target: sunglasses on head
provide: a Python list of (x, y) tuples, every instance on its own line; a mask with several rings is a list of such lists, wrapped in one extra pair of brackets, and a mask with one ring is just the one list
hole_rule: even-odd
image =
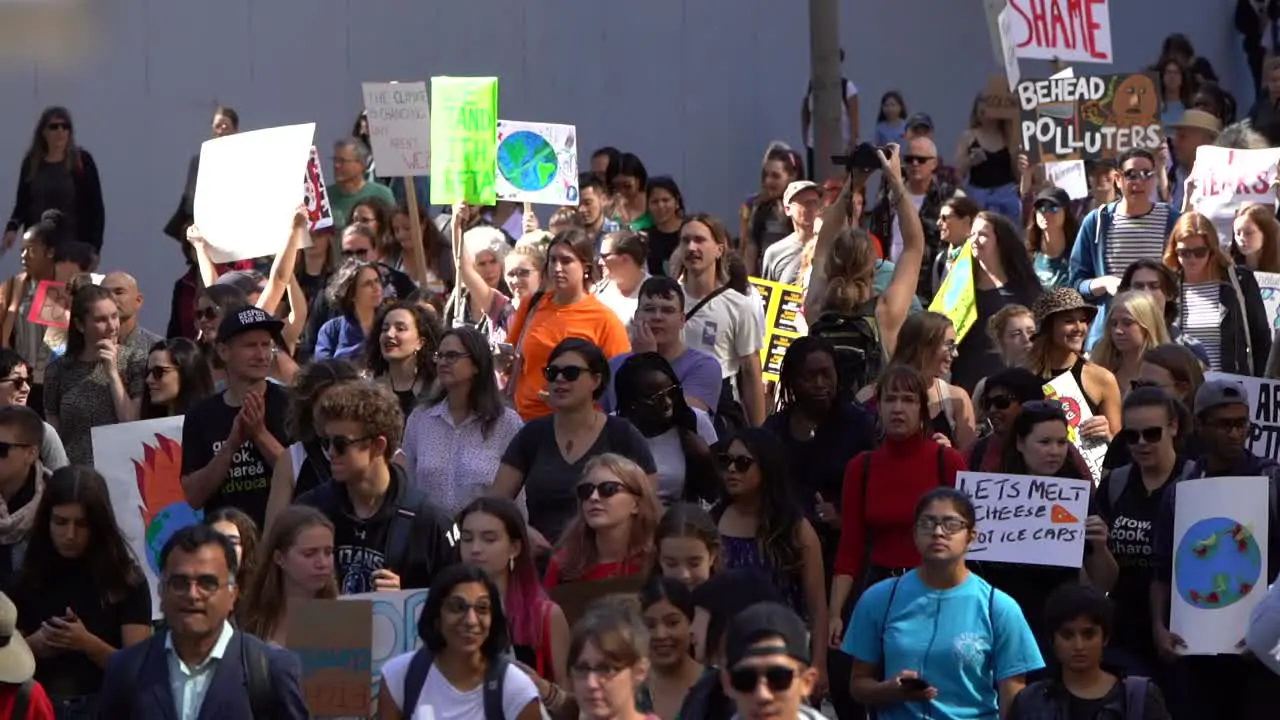
[(1118, 439), (1129, 445), (1137, 445), (1140, 439), (1148, 444), (1153, 444), (1158, 442), (1162, 439), (1164, 430), (1163, 426), (1157, 426), (1145, 428), (1128, 428), (1122, 429), (1118, 435)]
[(1178, 249), (1177, 254), (1179, 258), (1186, 258), (1203, 259), (1207, 258), (1210, 252), (1209, 248), (1205, 246)]
[(795, 679), (795, 672), (794, 668), (779, 665), (764, 667), (743, 667), (732, 670), (730, 674), (730, 684), (736, 691), (744, 694), (753, 692), (758, 688), (762, 676), (770, 692), (776, 693), (788, 690), (792, 685)]
[(1149, 180), (1154, 177), (1155, 171), (1151, 169), (1130, 169), (1124, 171), (1122, 173), (1125, 180), (1132, 181), (1144, 181)]
[(558, 378), (562, 377), (568, 382), (575, 382), (581, 377), (583, 373), (589, 372), (588, 368), (573, 365), (561, 366), (549, 365), (544, 370), (544, 376), (549, 383), (556, 382)]
[(721, 469), (726, 471), (732, 469), (740, 473), (745, 472), (755, 464), (755, 458), (744, 455), (734, 455), (727, 453), (722, 453), (717, 456), (717, 461)]
[(1018, 401), (1017, 397), (1011, 394), (998, 394), (996, 395), (988, 395), (984, 397), (983, 404), (985, 408), (1003, 411), (1008, 409), (1012, 404)]
[(597, 493), (602, 500), (606, 500), (624, 492), (628, 492), (628, 488), (621, 482), (617, 481), (605, 481), (598, 483), (592, 483), (586, 482), (578, 484), (575, 489), (575, 494), (580, 502), (586, 502)]
[(356, 438), (341, 436), (326, 437), (322, 436), (317, 439), (322, 451), (328, 454), (344, 455), (350, 448), (360, 443), (371, 440), (375, 436), (367, 436)]
[(0, 442), (0, 459), (7, 458), (11, 448), (20, 447), (32, 447), (30, 444), (20, 443)]

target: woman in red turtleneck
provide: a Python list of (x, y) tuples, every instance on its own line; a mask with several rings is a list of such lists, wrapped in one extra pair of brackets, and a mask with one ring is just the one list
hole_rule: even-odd
[(878, 413), (885, 432), (884, 443), (876, 449), (856, 455), (846, 466), (843, 480), (842, 525), (829, 606), (830, 642), (833, 647), (839, 648), (847, 615), (845, 606), (855, 585), (860, 589), (921, 564), (913, 533), (915, 506), (921, 496), (939, 486), (955, 487), (956, 473), (965, 469), (963, 455), (950, 447), (940, 445), (928, 436), (928, 386), (919, 373), (909, 366), (896, 365), (887, 369), (877, 381)]

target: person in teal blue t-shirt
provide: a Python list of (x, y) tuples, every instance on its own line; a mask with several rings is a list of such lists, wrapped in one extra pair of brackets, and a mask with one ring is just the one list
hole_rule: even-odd
[(866, 590), (856, 605), (841, 650), (853, 657), (851, 693), (858, 702), (875, 709), (878, 720), (952, 720), (1002, 717), (1017, 694), (1026, 685), (1025, 675), (1045, 666), (1030, 628), (1015, 600), (966, 569), (965, 554), (977, 535), (975, 509), (967, 495), (945, 486), (925, 494), (916, 506), (914, 537), (923, 565), (896, 578), (885, 579)]

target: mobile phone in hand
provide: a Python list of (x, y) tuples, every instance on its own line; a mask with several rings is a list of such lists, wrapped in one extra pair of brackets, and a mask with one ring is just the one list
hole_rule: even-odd
[(899, 685), (906, 690), (915, 692), (928, 690), (931, 686), (928, 682), (921, 678), (915, 677), (898, 678)]

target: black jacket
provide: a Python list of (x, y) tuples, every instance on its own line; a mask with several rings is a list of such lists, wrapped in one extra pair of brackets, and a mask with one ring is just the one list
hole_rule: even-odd
[[(72, 170), (76, 206), (74, 220), (77, 240), (91, 245), (100, 254), (103, 243), (105, 224), (105, 212), (99, 173), (93, 158), (87, 150), (79, 149), (77, 160)], [(43, 210), (32, 208), (32, 195), (31, 179), (24, 162), (20, 169), (15, 204), (5, 230), (16, 230), (20, 227), (31, 227), (37, 223)]]
[[(300, 496), (296, 502), (318, 508), (335, 525), (335, 569), (338, 575), (340, 594), (350, 594), (373, 591), (369, 575), (374, 569), (387, 568), (399, 576), (402, 589), (429, 588), (437, 572), (459, 561), (458, 535), (453, 522), (416, 487), (399, 464), (391, 463), (391, 483), (383, 506), (371, 517), (361, 520), (355, 514), (344, 485), (331, 479)], [(397, 548), (397, 523), (404, 523), (406, 542)]]
[[(933, 294), (932, 272), (934, 259), (943, 248), (938, 221), (942, 205), (955, 194), (955, 188), (935, 176), (924, 199), (919, 212), (924, 233), (925, 246), (917, 288), (917, 294), (926, 308), (931, 301)], [(896, 262), (898, 258), (890, 257), (893, 237), (893, 226), (897, 211), (897, 197), (891, 197), (888, 183), (882, 182), (875, 206), (871, 213), (870, 232), (882, 241), (887, 260)]]
[[(1123, 679), (1122, 685), (1106, 697), (1102, 708), (1094, 715), (1094, 720), (1170, 720), (1170, 714), (1165, 705), (1162, 694), (1156, 684), (1145, 678), (1133, 677)], [(1010, 708), (1007, 720), (1069, 720), (1070, 694), (1057, 679), (1037, 681), (1023, 689), (1016, 697)], [(1131, 696), (1134, 703), (1141, 703), (1141, 710), (1131, 706)], [(1138, 695), (1146, 696), (1139, 701)]]
[(183, 191), (178, 206), (163, 230), (164, 234), (181, 243), (186, 244), (185, 232), (188, 226), (194, 223), (193, 207), (196, 184), (198, 176), (200, 155), (196, 154), (190, 159)]
[[(1220, 371), (1228, 373), (1258, 377), (1262, 377), (1266, 369), (1271, 349), (1273, 333), (1261, 296), (1260, 288), (1252, 272), (1243, 266), (1235, 266), (1235, 273), (1243, 299), (1243, 307), (1230, 281), (1220, 283), (1220, 303), (1225, 313), (1220, 339)], [(1246, 326), (1252, 350), (1251, 359), (1246, 350)], [(1186, 308), (1184, 293), (1180, 290), (1178, 301), (1181, 308)]]

